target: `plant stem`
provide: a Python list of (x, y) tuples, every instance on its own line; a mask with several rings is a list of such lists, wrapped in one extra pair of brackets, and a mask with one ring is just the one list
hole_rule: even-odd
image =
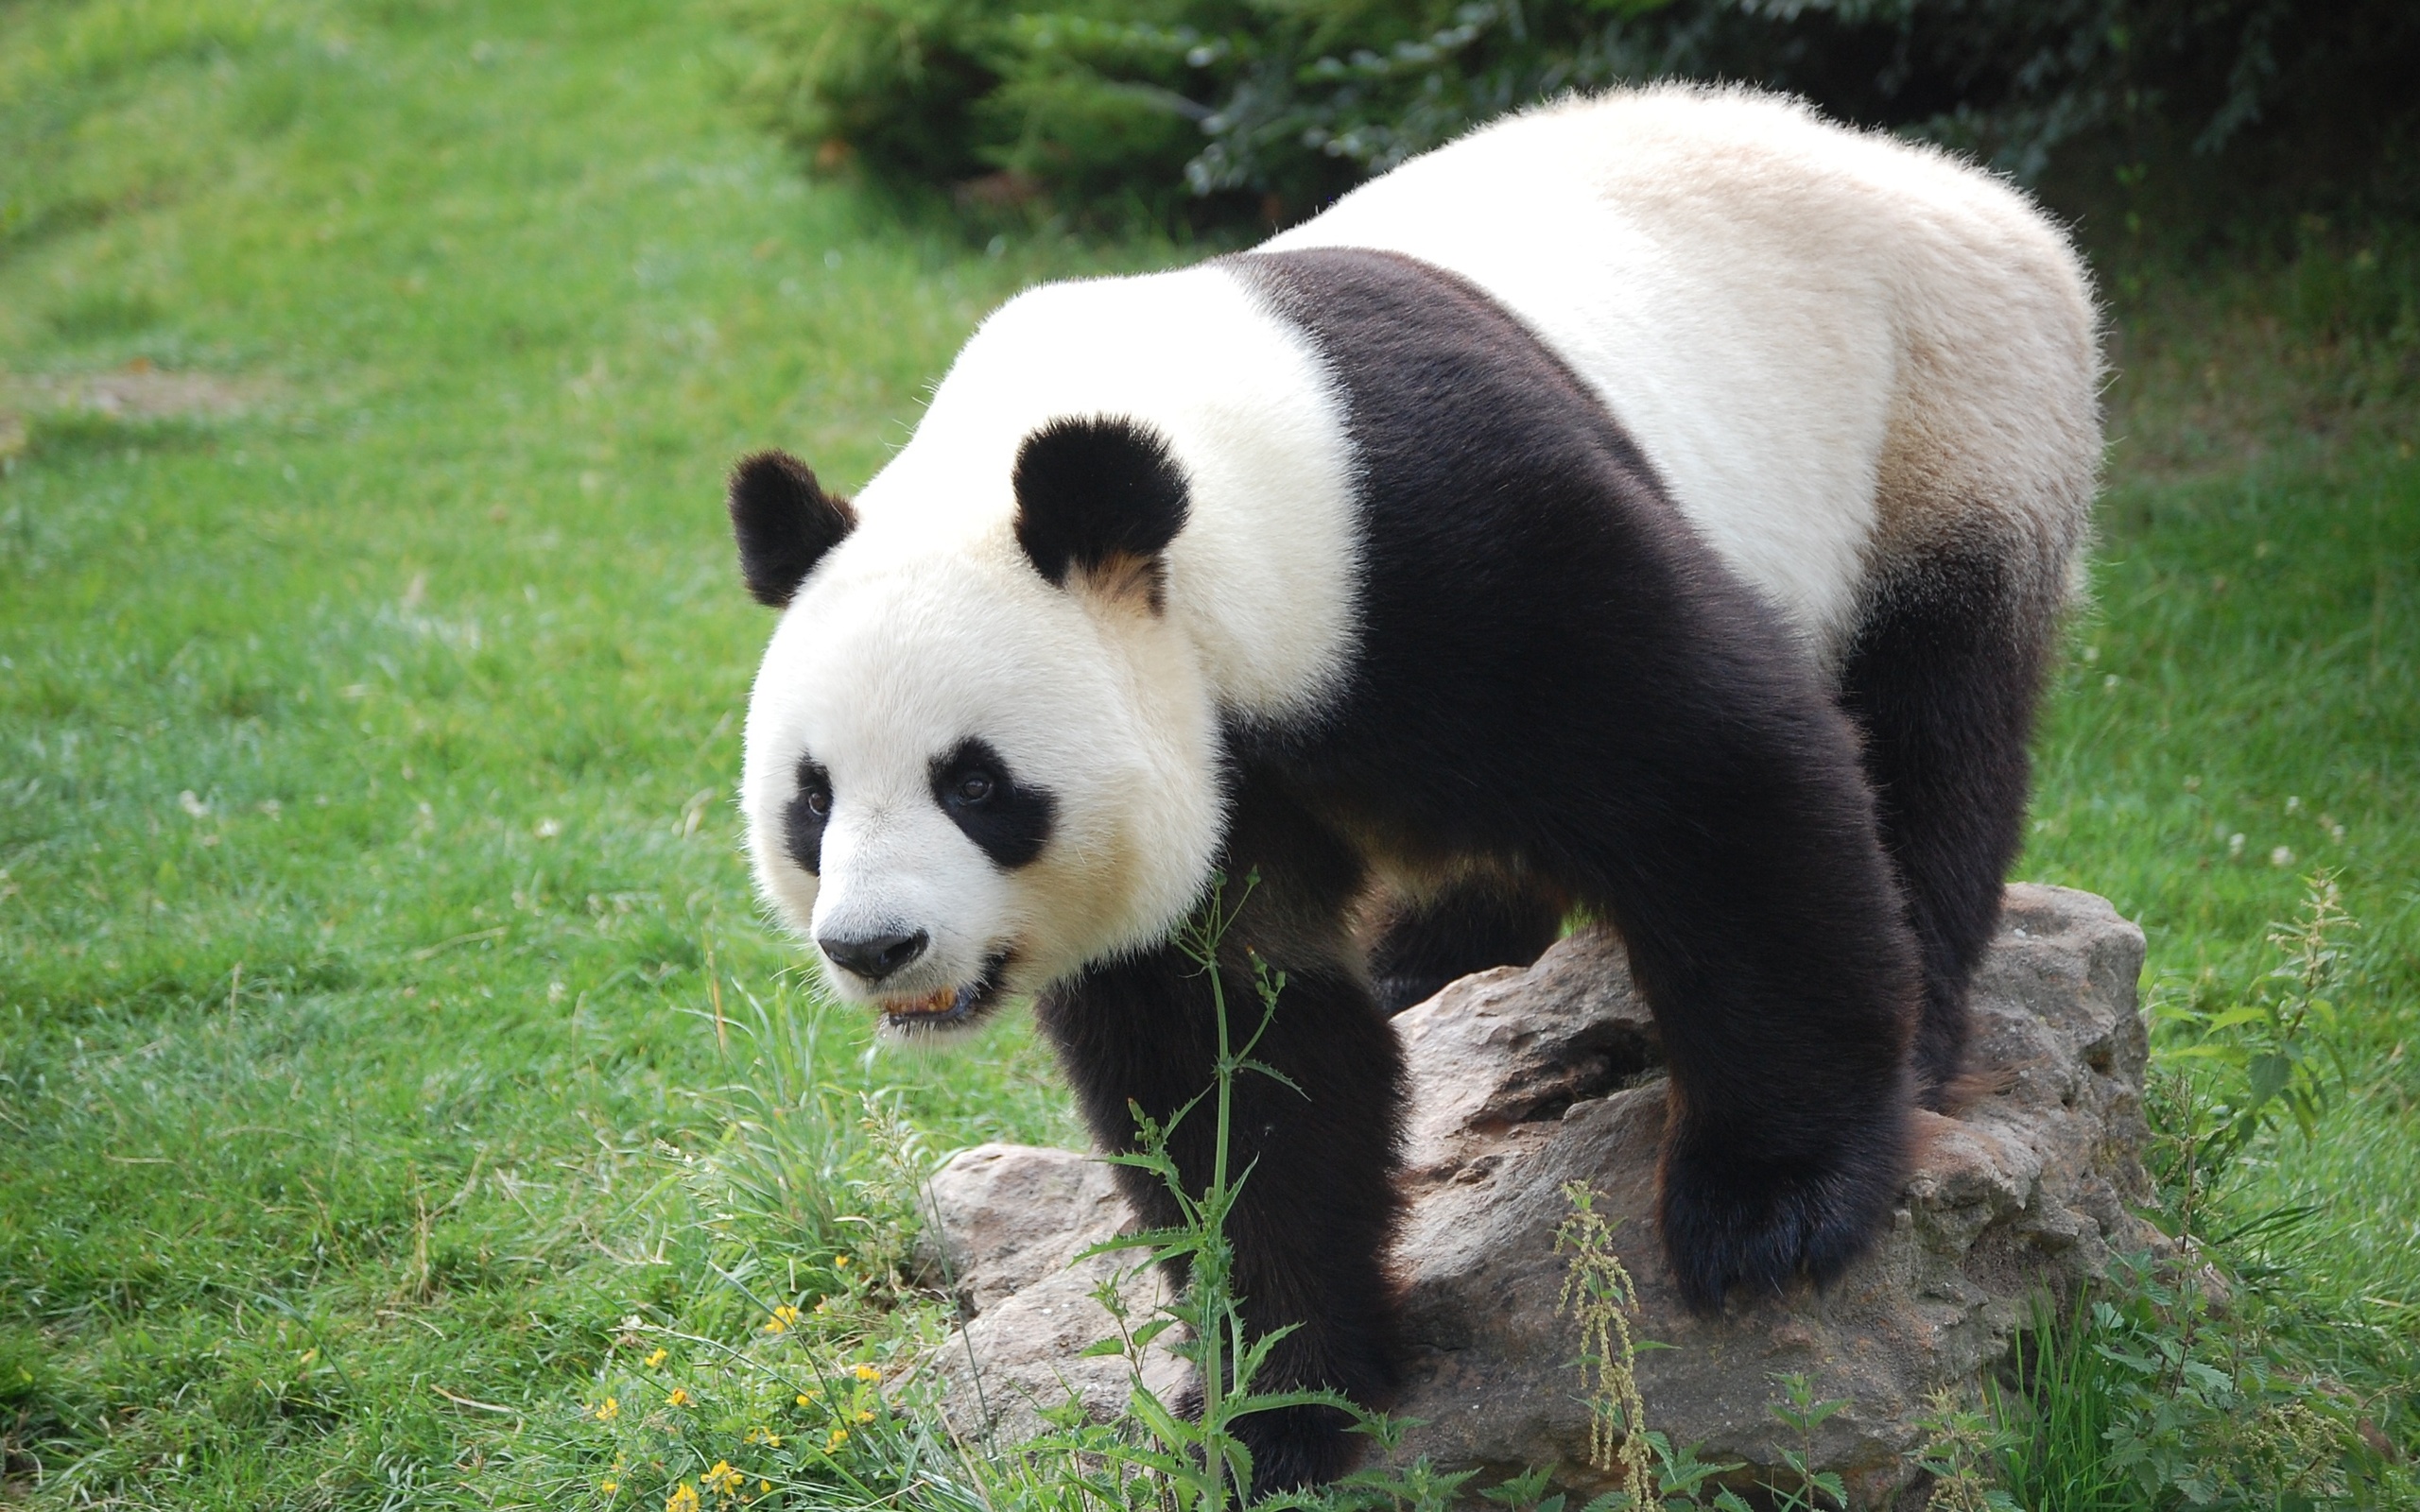
[[(1215, 1300), (1223, 1305), (1229, 1281), (1225, 1234), (1234, 1071), (1219, 948), (1224, 934), (1224, 919), (1210, 943), (1208, 969), (1219, 1050), (1216, 1071), (1216, 1131), (1211, 1182), (1203, 1196), (1208, 1227), (1219, 1236), (1216, 1259), (1203, 1281), (1217, 1286), (1220, 1294)], [(1203, 1416), (1211, 1512), (1224, 1512), (1227, 1497), (1225, 1456), (1219, 1451), (1223, 1429), (1221, 1403), (1224, 1368), (1216, 1312), (1205, 1312), (1207, 1326), (1200, 1364), (1203, 1378)]]

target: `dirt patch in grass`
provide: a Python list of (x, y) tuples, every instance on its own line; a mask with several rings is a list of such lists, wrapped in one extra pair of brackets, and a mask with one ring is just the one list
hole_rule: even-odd
[[(25, 416), (78, 412), (122, 421), (223, 419), (254, 407), (273, 396), (273, 386), (265, 379), (159, 369), (147, 359), (138, 359), (120, 368), (102, 372), (18, 376), (0, 374), (0, 417), (15, 418), (21, 435)], [(0, 419), (0, 431), (6, 431), (9, 419)]]

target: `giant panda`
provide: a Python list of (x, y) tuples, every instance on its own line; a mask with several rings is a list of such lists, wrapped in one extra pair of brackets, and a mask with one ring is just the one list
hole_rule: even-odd
[[(2019, 840), (2035, 694), (2084, 539), (2100, 451), (2097, 309), (2069, 242), (2019, 191), (1941, 152), (1826, 124), (1804, 105), (1749, 91), (1661, 87), (1571, 100), (1510, 117), (1398, 167), (1254, 249), (1175, 271), (1036, 286), (993, 313), (959, 353), (908, 442), (851, 501), (778, 452), (738, 464), (727, 498), (747, 588), (781, 612), (748, 709), (741, 804), (760, 891), (819, 954), (832, 993), (876, 1009), (890, 1037), (933, 1041), (1028, 997), (1100, 1143), (1131, 1146), (1134, 1108), (1164, 1121), (1212, 1081), (1211, 982), (1173, 936), (1214, 885), (1254, 879), (1226, 939), (1227, 1002), (1252, 1004), (1250, 956), (1286, 981), (1255, 1057), (1284, 1074), (1237, 1084), (1236, 1278), (1255, 1332), (1287, 1326), (1263, 1384), (1326, 1387), (1383, 1407), (1400, 1374), (1388, 1266), (1405, 1078), (1389, 1015), (1470, 971), (1531, 961), (1573, 919), (1617, 930), (1671, 1066), (1658, 1197), (1662, 1245), (1679, 1291), (1696, 1307), (1838, 1275), (1888, 1220), (1906, 1173), (1912, 1109), (1956, 1096), (1967, 1032), (1963, 999)], [(1353, 1458), (1341, 1414), (1297, 1406), (1241, 1423), (1262, 1489), (1330, 1479)], [(1209, 1169), (1207, 1119), (1174, 1137), (1188, 1180)], [(1173, 1217), (1167, 1193), (1132, 1178), (1126, 1195), (1149, 1222)]]

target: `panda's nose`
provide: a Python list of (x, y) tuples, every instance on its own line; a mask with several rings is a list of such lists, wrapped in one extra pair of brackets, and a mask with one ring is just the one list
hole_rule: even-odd
[(871, 983), (878, 983), (916, 960), (925, 950), (929, 941), (927, 933), (919, 931), (911, 935), (894, 934), (851, 937), (834, 935), (818, 936), (817, 943), (824, 954), (838, 965)]

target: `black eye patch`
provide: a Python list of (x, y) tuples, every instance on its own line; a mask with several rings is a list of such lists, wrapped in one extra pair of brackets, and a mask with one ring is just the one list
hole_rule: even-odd
[(931, 774), (934, 799), (962, 832), (997, 865), (1010, 870), (1028, 865), (1037, 858), (1048, 839), (1055, 814), (1055, 799), (1044, 788), (1020, 783), (995, 750), (980, 739), (970, 739), (932, 764)]
[(810, 875), (820, 875), (820, 851), (832, 809), (832, 792), (828, 773), (810, 758), (802, 758), (798, 771), (797, 791), (785, 812), (785, 839), (791, 857)]

